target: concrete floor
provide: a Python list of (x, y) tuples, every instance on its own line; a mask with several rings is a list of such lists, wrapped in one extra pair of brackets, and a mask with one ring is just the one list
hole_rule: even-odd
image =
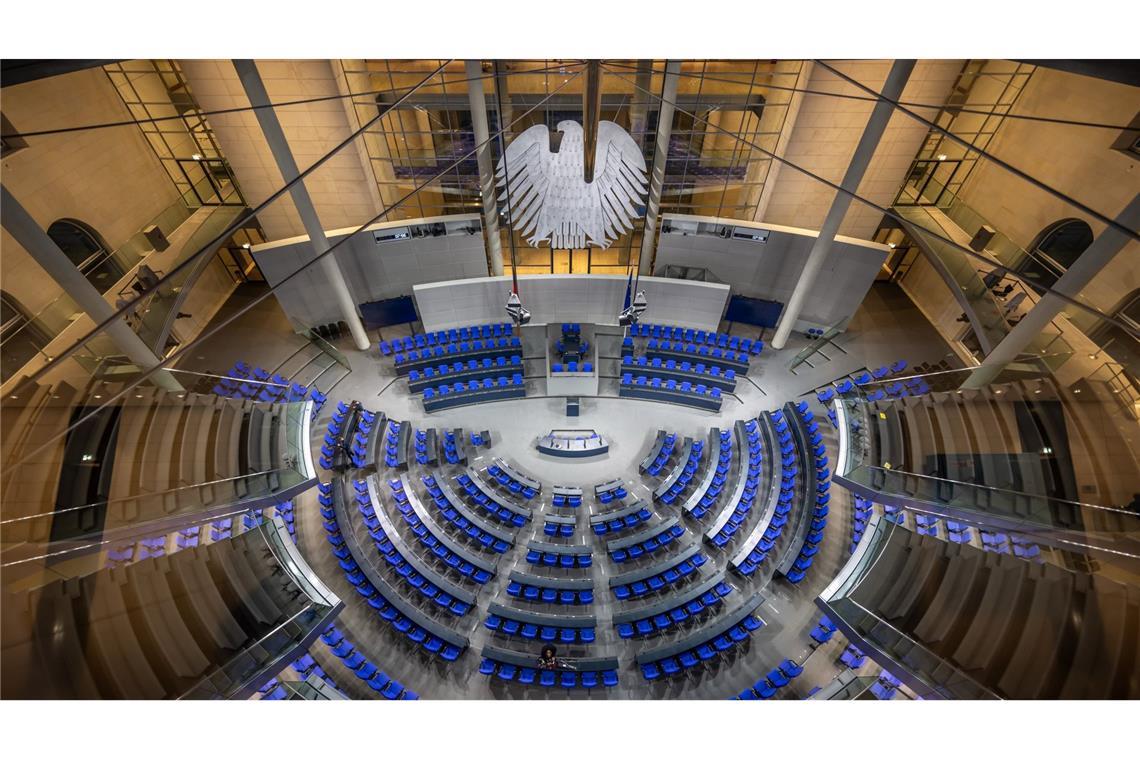
[[(633, 498), (650, 499), (655, 481), (641, 478), (636, 467), (660, 429), (704, 439), (712, 426), (726, 427), (796, 399), (823, 383), (865, 367), (876, 367), (904, 357), (909, 363), (955, 361), (947, 346), (894, 285), (875, 285), (846, 332), (793, 372), (787, 365), (808, 342), (798, 335), (781, 351), (764, 350), (717, 414), (660, 403), (616, 398), (620, 336), (613, 328), (599, 328), (594, 336), (598, 349), (599, 397), (584, 397), (579, 418), (565, 417), (563, 398), (546, 397), (544, 377), (546, 340), (543, 326), (523, 329), (528, 398), (427, 414), (378, 351), (356, 352), (346, 339), (336, 344), (352, 364), (352, 372), (337, 384), (314, 430), (323, 430), (336, 400), (360, 400), (364, 406), (421, 428), (491, 430), (493, 448), (479, 450), (472, 467), (482, 468), (499, 455), (547, 486), (531, 504), (536, 518), (519, 530), (515, 547), (498, 559), (498, 575), (478, 592), (478, 607), (459, 620), (450, 615), (439, 619), (471, 636), (471, 649), (456, 662), (448, 665), (426, 655), (379, 619), (345, 581), (325, 540), (313, 493), (296, 498), (299, 545), (317, 573), (347, 602), (337, 626), (369, 659), (394, 678), (427, 699), (548, 699), (589, 698), (714, 699), (734, 696), (788, 657), (803, 663), (815, 646), (806, 634), (820, 617), (813, 600), (846, 560), (853, 522), (850, 494), (835, 485), (822, 548), (805, 580), (796, 586), (770, 577), (774, 561), (750, 580), (729, 573), (728, 580), (736, 589), (715, 614), (722, 615), (759, 589), (766, 599), (758, 614), (766, 623), (751, 639), (694, 670), (651, 683), (644, 680), (633, 660), (637, 652), (684, 635), (713, 617), (651, 639), (620, 640), (611, 622), (615, 611), (638, 608), (654, 598), (621, 603), (607, 590), (609, 574), (655, 563), (663, 554), (618, 566), (605, 555), (604, 542), (589, 531), (587, 515), (598, 509), (591, 496), (593, 484), (622, 477)], [(573, 513), (551, 507), (549, 485), (580, 485), (587, 491), (572, 543), (590, 543), (594, 549), (594, 568), (559, 572), (594, 579), (596, 603), (589, 610), (598, 617), (597, 642), (588, 647), (560, 647), (562, 657), (616, 655), (620, 662), (618, 688), (590, 690), (528, 688), (477, 674), (481, 647), (487, 643), (522, 652), (538, 652), (535, 643), (490, 632), (482, 626), (490, 602), (521, 608), (530, 606), (505, 594), (510, 569), (543, 574), (524, 562), (526, 541), (543, 537), (541, 512)], [(268, 299), (181, 363), (180, 368), (222, 373), (239, 359), (270, 368), (283, 364), (305, 341), (291, 332), (275, 301)], [(553, 428), (595, 429), (611, 442), (608, 454), (578, 462), (539, 454), (533, 443)], [(780, 694), (796, 698), (833, 677), (843, 667), (834, 661), (843, 648), (833, 642), (809, 660), (804, 675)], [(312, 653), (345, 693), (356, 699), (376, 696), (318, 642)], [(705, 544), (705, 576), (724, 568), (739, 542), (720, 550)], [(389, 499), (383, 504), (406, 546), (424, 556)], [(242, 289), (219, 315), (219, 319), (246, 304), (255, 289)], [(686, 533), (673, 548), (698, 538), (704, 527), (683, 516)], [(653, 505), (653, 524), (681, 513), (678, 507)], [(757, 338), (756, 328), (724, 324), (720, 330)], [(383, 338), (409, 333), (409, 326), (384, 329)], [(827, 432), (832, 432), (820, 407), (809, 397)], [(759, 515), (756, 509), (740, 535), (746, 535)], [(540, 604), (534, 611), (573, 611)], [(413, 465), (411, 475), (415, 483), (423, 468)], [(834, 462), (835, 436), (826, 441)], [(431, 530), (457, 535), (436, 524)], [(366, 559), (383, 566), (375, 554)]]

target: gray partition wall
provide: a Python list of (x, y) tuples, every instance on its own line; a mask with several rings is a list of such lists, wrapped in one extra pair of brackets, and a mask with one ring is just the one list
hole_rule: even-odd
[[(707, 269), (717, 280), (731, 284), (733, 294), (785, 303), (789, 300), (817, 234), (814, 230), (708, 217), (665, 214), (653, 272), (660, 276), (670, 265)], [(819, 274), (814, 290), (805, 303), (795, 328), (824, 327), (847, 321), (858, 308), (878, 273), (890, 249), (884, 244), (837, 235), (830, 255)]]
[[(615, 324), (624, 303), (628, 277), (620, 275), (586, 275), (553, 274), (519, 276), (519, 292), (525, 306), (531, 311), (534, 324), (569, 322)], [(425, 330), (430, 331), (478, 323), (505, 321), (504, 307), (511, 285), (511, 277), (477, 278), (415, 285), (413, 293)], [(648, 308), (642, 319), (650, 323), (677, 324), (707, 330), (716, 330), (726, 307), (730, 289), (728, 285), (653, 277), (642, 277), (638, 288), (646, 292)]]
[[(358, 304), (411, 294), (414, 285), (459, 277), (484, 277), (488, 272), (480, 218), (477, 213), (375, 224), (350, 239), (334, 252), (343, 269), (354, 300)], [(331, 291), (319, 266), (312, 266), (284, 285), (279, 284), (315, 257), (307, 235), (256, 245), (252, 251), (255, 260), (269, 284), (276, 288), (275, 293), (282, 308), (296, 329), (337, 321), (340, 317), (335, 300), (329, 295)], [(335, 244), (352, 234), (353, 228), (326, 231), (330, 244)], [(503, 321), (501, 313), (494, 320)]]

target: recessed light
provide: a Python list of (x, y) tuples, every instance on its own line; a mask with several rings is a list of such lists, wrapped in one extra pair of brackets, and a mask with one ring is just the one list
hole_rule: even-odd
[(201, 161), (203, 160), (203, 156), (199, 153), (195, 153), (191, 155), (191, 159), (195, 161)]
[(18, 397), (17, 395), (11, 395), (10, 398), (11, 399), (15, 400), (19, 398)]
[(101, 399), (103, 395), (97, 394), (93, 396), (96, 399)]
[(939, 161), (943, 161), (947, 160), (948, 156), (947, 154), (938, 154), (937, 156), (937, 160)]
[(247, 242), (242, 244), (242, 248), (247, 249), (247, 250), (251, 249), (251, 244)]

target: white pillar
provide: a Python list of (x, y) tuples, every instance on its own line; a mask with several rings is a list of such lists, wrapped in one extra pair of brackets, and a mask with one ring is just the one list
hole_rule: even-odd
[[(1130, 241), (1129, 237), (1113, 227), (1106, 227), (1056, 283), (998, 344), (963, 384), (962, 388), (981, 388), (991, 383), (1009, 363), (1015, 361), (1030, 343), (1068, 303), (1054, 292), (1075, 299), (1094, 277), (1099, 274)], [(1129, 229), (1140, 229), (1140, 193), (1117, 215), (1115, 221)]]
[[(256, 107), (254, 112), (281, 174), (286, 183), (293, 182), (300, 174), (289, 145), (253, 60), (235, 60), (233, 63), (251, 105)], [(334, 254), (321, 259), (322, 270), (331, 286), (343, 318), (348, 325), (357, 349), (368, 350), (370, 343), (349, 288)], [(330, 246), (303, 180), (290, 186), (290, 195), (308, 235), (316, 256), (326, 253)]]
[[(6, 188), (0, 185), (3, 226), (47, 273), (84, 311), (98, 325), (111, 318), (115, 312), (113, 308)], [(104, 331), (118, 348), (136, 365), (149, 370), (160, 363), (160, 359), (121, 317), (108, 324)], [(180, 383), (164, 368), (149, 375), (150, 382), (163, 389), (176, 392), (184, 390)]]
[(646, 214), (639, 257), (639, 274), (644, 275), (651, 275), (657, 225), (668, 151), (677, 92), (677, 85), (681, 67), (680, 61), (667, 61), (659, 112), (654, 156), (646, 209)]
[[(840, 185), (844, 191), (837, 191), (827, 215), (809, 254), (792, 295), (777, 326), (771, 345), (775, 349), (783, 348), (798, 318), (804, 303), (828, 255), (836, 234), (863, 177), (895, 107), (887, 100), (879, 99), (874, 107)], [(915, 60), (895, 60), (888, 75), (882, 90), (883, 97), (892, 100), (899, 99), (915, 64)]]
[[(497, 196), (495, 190), (494, 173), (491, 160), (491, 149), (481, 62), (476, 60), (467, 60), (465, 67), (473, 130), (477, 148), (476, 156), (478, 168), (483, 216), (483, 224), (486, 235), (488, 257), (490, 262), (492, 276), (500, 276), (504, 275), (501, 241), (498, 223)], [(505, 127), (500, 121), (500, 130)]]

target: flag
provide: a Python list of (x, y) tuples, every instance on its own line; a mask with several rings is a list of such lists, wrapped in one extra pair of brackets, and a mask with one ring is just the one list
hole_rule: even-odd
[(627, 309), (630, 308), (632, 299), (632, 282), (633, 276), (631, 271), (628, 278), (624, 301), (623, 309)]

